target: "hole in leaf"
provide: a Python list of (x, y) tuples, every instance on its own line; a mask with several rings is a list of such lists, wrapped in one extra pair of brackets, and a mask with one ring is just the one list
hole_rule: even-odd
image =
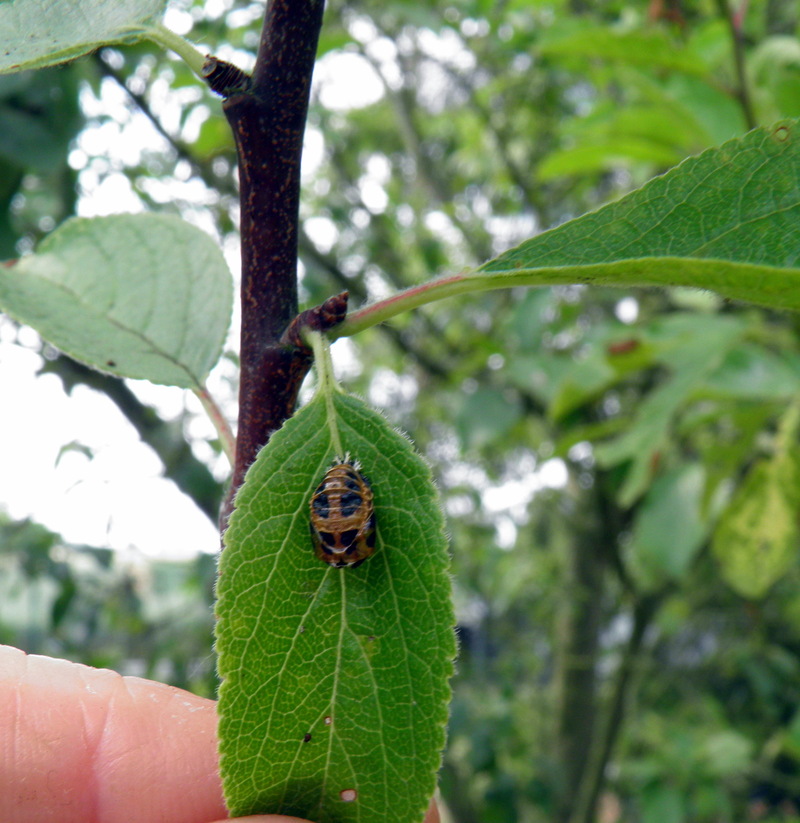
[(779, 142), (786, 142), (790, 137), (790, 131), (789, 127), (785, 125), (782, 125), (773, 130), (772, 136), (775, 140)]

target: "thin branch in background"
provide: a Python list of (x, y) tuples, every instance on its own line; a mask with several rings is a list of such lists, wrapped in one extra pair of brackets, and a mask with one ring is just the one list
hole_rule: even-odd
[(443, 63), (442, 69), (456, 86), (468, 96), (470, 109), (478, 115), (483, 124), (486, 133), (491, 136), (494, 148), (505, 169), (509, 179), (520, 193), (525, 206), (536, 218), (540, 225), (547, 225), (547, 203), (541, 193), (541, 187), (536, 187), (530, 170), (536, 167), (536, 162), (529, 162), (527, 172), (523, 170), (510, 154), (508, 147), (508, 135), (497, 126), (488, 108), (478, 99), (476, 86), (472, 77), (468, 80), (462, 73)]
[(110, 399), (136, 430), (141, 440), (155, 451), (164, 468), (165, 475), (175, 483), (181, 491), (191, 498), (201, 510), (213, 523), (217, 523), (222, 492), (222, 486), (215, 478), (207, 466), (195, 456), (190, 445), (183, 435), (181, 422), (165, 422), (153, 408), (142, 403), (120, 378), (104, 374), (81, 364), (65, 355), (60, 355), (47, 361), (41, 371), (58, 375), (68, 395), (76, 385), (81, 384), (100, 392)]
[[(384, 91), (396, 114), (400, 135), (410, 156), (414, 158), (420, 181), (435, 201), (448, 216), (461, 235), (464, 242), (477, 262), (481, 262), (491, 257), (491, 239), (482, 225), (474, 223), (467, 225), (456, 215), (453, 206), (453, 191), (447, 178), (425, 150), (424, 139), (418, 124), (417, 103), (413, 90), (416, 84), (412, 69), (405, 60), (398, 57), (398, 65), (404, 80), (400, 89), (395, 89), (385, 76), (381, 65), (363, 48), (360, 53), (371, 65), (381, 81)], [(393, 36), (383, 32), (388, 38)]]
[(605, 776), (606, 770), (624, 721), (625, 709), (631, 691), (633, 679), (641, 653), (645, 634), (664, 599), (664, 593), (660, 592), (641, 597), (634, 606), (632, 632), (625, 649), (605, 715), (601, 722), (600, 733), (596, 739), (569, 819), (570, 823), (592, 823), (596, 818), (596, 807)]
[(755, 129), (758, 124), (752, 105), (746, 72), (744, 47), (743, 26), (744, 13), (747, 6), (747, 0), (742, 0), (742, 4), (739, 10), (735, 12), (731, 9), (729, 0), (716, 0), (717, 11), (725, 21), (729, 29), (732, 47), (734, 65), (737, 81), (735, 92), (736, 96), (739, 101), (748, 129)]

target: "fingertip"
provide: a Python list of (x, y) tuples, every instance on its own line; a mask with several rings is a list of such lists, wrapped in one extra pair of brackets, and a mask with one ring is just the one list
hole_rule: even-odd
[(440, 816), (438, 808), (435, 799), (432, 799), (425, 817), (424, 823), (440, 823)]
[(303, 819), (291, 816), (268, 814), (270, 815), (253, 815), (242, 817), (213, 821), (210, 823), (310, 823), (310, 821)]
[(102, 819), (111, 823), (143, 823), (158, 818), (185, 823), (225, 814), (217, 762), (215, 703), (172, 687), (74, 663), (24, 653), (14, 648), (0, 647), (0, 821), (45, 820), (52, 809), (59, 809), (59, 823), (79, 823)]
[[(254, 815), (223, 820), (214, 821), (211, 823), (311, 823), (310, 821), (296, 817), (270, 814), (271, 815)], [(434, 799), (431, 802), (424, 819), (424, 823), (440, 823), (440, 817), (438, 807)]]

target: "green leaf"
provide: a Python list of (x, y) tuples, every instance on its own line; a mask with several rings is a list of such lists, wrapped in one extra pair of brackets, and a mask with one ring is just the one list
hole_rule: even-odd
[[(318, 395), (277, 431), (255, 461), (238, 493), (221, 560), (217, 610), (217, 649), (219, 654), (221, 767), (227, 806), (235, 816), (263, 812), (297, 815), (317, 822), (414, 823), (421, 820), (433, 791), (445, 735), (450, 676), (455, 649), (447, 551), (443, 519), (429, 469), (402, 435), (360, 401), (336, 391)], [(373, 488), (377, 533), (376, 553), (357, 568), (330, 568), (315, 558), (309, 533), (309, 501), (339, 446), (358, 459)]]
[(621, 200), (535, 237), (483, 265), (477, 272), (497, 275), (517, 272), (560, 268), (548, 282), (594, 282), (619, 285), (689, 285), (716, 290), (727, 296), (787, 308), (800, 308), (800, 249), (796, 241), (795, 223), (800, 217), (800, 122), (789, 121), (769, 129), (760, 129), (690, 159)]
[(635, 570), (646, 586), (660, 585), (665, 579), (678, 580), (683, 576), (707, 535), (708, 524), (701, 511), (705, 478), (703, 466), (698, 463), (684, 465), (663, 475), (656, 480), (639, 508), (633, 530), (632, 555)]
[(784, 747), (793, 758), (800, 758), (800, 710), (794, 712), (794, 714), (791, 720), (786, 726), (782, 735)]
[(0, 51), (0, 73), (39, 68), (63, 62), (88, 53), (104, 45), (135, 41), (146, 35), (150, 27), (160, 20), (167, 5), (166, 0), (8, 0), (0, 3), (0, 30), (4, 47)]
[(600, 27), (588, 27), (581, 23), (571, 21), (553, 28), (541, 37), (537, 50), (546, 56), (573, 57), (584, 63), (590, 58), (598, 58), (634, 65), (680, 71), (701, 75), (707, 71), (703, 62), (689, 51), (681, 48), (660, 30), (622, 32)]
[(552, 181), (571, 175), (585, 175), (607, 170), (635, 161), (650, 163), (662, 168), (673, 164), (678, 158), (674, 149), (637, 137), (624, 136), (614, 139), (596, 140), (588, 144), (552, 152), (541, 162), (537, 176), (543, 181)]
[(0, 154), (17, 166), (48, 172), (59, 169), (64, 165), (69, 145), (83, 124), (79, 103), (79, 72), (61, 69), (0, 76)]
[(774, 119), (776, 111), (781, 116), (796, 116), (800, 111), (800, 92), (798, 88), (798, 77), (800, 77), (800, 40), (795, 36), (779, 35), (766, 38), (752, 51), (748, 59), (748, 69), (759, 114)]
[(232, 311), (232, 283), (227, 265), (216, 243), (201, 230), (177, 218), (164, 215), (140, 214), (69, 220), (42, 242), (36, 253), (22, 258), (16, 264), (0, 269), (0, 307), (18, 321), (32, 326), (47, 340), (71, 356), (101, 370), (121, 376), (188, 388), (200, 387), (220, 355)]
[(678, 789), (669, 785), (656, 784), (646, 787), (642, 794), (641, 803), (641, 818), (644, 823), (683, 823), (687, 820), (684, 796)]
[(700, 742), (700, 753), (704, 761), (704, 770), (709, 774), (718, 779), (730, 778), (745, 773), (751, 766), (755, 748), (753, 742), (743, 734), (732, 729), (726, 729), (710, 735)]
[(548, 415), (551, 420), (559, 420), (582, 405), (589, 399), (597, 396), (615, 381), (616, 373), (606, 360), (605, 353), (600, 347), (593, 347), (586, 356), (580, 359), (566, 358), (558, 377), (558, 381), (554, 387), (555, 394), (548, 410)]
[(795, 563), (800, 535), (797, 514), (800, 503), (800, 452), (794, 442), (797, 433), (798, 407), (794, 405), (784, 416), (774, 457), (757, 462), (749, 471), (721, 518), (714, 536), (713, 549), (726, 580), (741, 595), (752, 598), (761, 597)]
[(704, 391), (713, 397), (729, 397), (758, 400), (788, 400), (800, 393), (800, 365), (793, 361), (791, 353), (786, 352), (779, 356), (762, 347), (747, 343), (743, 343), (730, 351), (718, 369), (706, 379)]
[(620, 200), (532, 238), (469, 272), (445, 276), (352, 313), (336, 330), (336, 336), (350, 335), (408, 310), (447, 297), (500, 288), (565, 284), (601, 285), (618, 287), (683, 286), (712, 290), (727, 297), (784, 309), (800, 310), (800, 252), (796, 228), (800, 215), (800, 121), (788, 120), (767, 129), (758, 129), (688, 160)]
[[(735, 138), (748, 127), (739, 101), (722, 89), (708, 77), (674, 74), (666, 81), (664, 93), (673, 104), (695, 128), (700, 128), (705, 132), (707, 144), (715, 145)], [(769, 123), (780, 118), (775, 117), (764, 121)]]
[[(655, 78), (644, 66), (641, 70), (629, 69), (621, 73), (619, 81), (633, 91), (657, 111), (668, 113), (683, 123), (668, 138), (673, 145), (682, 145), (685, 149), (684, 154), (694, 153), (710, 146), (715, 146), (739, 136), (748, 129), (738, 102), (717, 85), (707, 76), (695, 76), (673, 72), (666, 78)], [(764, 122), (772, 122), (779, 118), (772, 118)]]

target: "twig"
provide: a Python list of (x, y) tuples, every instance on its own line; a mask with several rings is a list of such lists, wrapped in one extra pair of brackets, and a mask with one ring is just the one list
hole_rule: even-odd
[(41, 372), (56, 374), (62, 381), (67, 394), (79, 383), (101, 392), (111, 400), (136, 430), (141, 440), (153, 449), (163, 465), (165, 475), (173, 481), (181, 491), (188, 495), (212, 522), (217, 523), (222, 492), (221, 486), (204, 463), (195, 457), (190, 445), (182, 435), (179, 424), (164, 421), (153, 408), (142, 403), (121, 379), (93, 370), (62, 354), (52, 360), (47, 361)]
[(736, 95), (740, 103), (748, 129), (754, 129), (758, 125), (751, 102), (745, 67), (744, 43), (741, 25), (741, 15), (735, 15), (730, 7), (729, 0), (716, 0), (718, 12), (722, 16), (729, 28), (732, 46), (734, 66), (737, 79)]
[(663, 593), (642, 597), (634, 608), (632, 633), (624, 653), (600, 735), (595, 741), (572, 813), (569, 819), (571, 823), (592, 823), (595, 819), (595, 809), (604, 778), (605, 772), (619, 734), (632, 681), (646, 631), (649, 626), (663, 599)]

